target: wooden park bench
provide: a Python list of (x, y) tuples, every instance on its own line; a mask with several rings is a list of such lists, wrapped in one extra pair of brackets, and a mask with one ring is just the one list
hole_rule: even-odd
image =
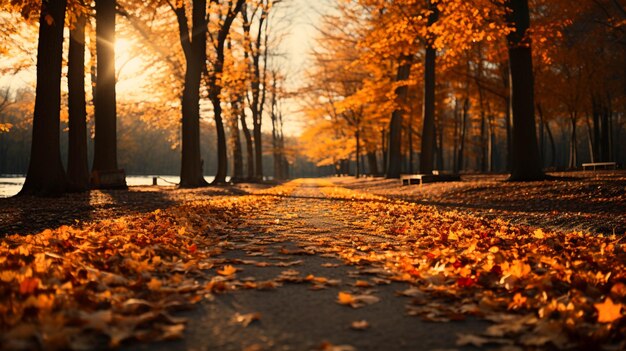
[(406, 185), (417, 184), (421, 185), (424, 183), (436, 182), (459, 181), (461, 178), (457, 175), (451, 174), (447, 174), (437, 170), (433, 170), (432, 174), (404, 174), (400, 175), (402, 185)]
[(597, 168), (604, 169), (616, 169), (617, 167), (617, 163), (615, 162), (594, 162), (592, 163), (584, 163), (582, 164), (583, 170), (587, 170), (588, 168), (592, 168), (592, 170), (596, 170)]

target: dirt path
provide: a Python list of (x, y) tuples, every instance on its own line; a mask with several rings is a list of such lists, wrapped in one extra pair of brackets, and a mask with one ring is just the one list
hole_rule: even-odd
[[(456, 333), (475, 332), (484, 329), (485, 322), (472, 321), (445, 323), (430, 323), (406, 314), (405, 306), (410, 299), (398, 296), (396, 292), (408, 289), (407, 283), (392, 282), (380, 265), (347, 265), (336, 254), (336, 247), (352, 248), (353, 242), (371, 243), (373, 248), (388, 240), (351, 223), (362, 215), (341, 206), (342, 199), (332, 199), (322, 193), (323, 185), (314, 181), (299, 185), (293, 193), (253, 216), (247, 228), (238, 234), (224, 238), (230, 243), (224, 255), (227, 259), (224, 264), (231, 263), (240, 270), (237, 274), (237, 280), (257, 283), (286, 280), (281, 287), (265, 291), (241, 290), (217, 296), (213, 302), (202, 303), (200, 308), (191, 314), (184, 340), (159, 345), (161, 349), (228, 350), (350, 350), (350, 347), (333, 349), (333, 345), (348, 345), (360, 350), (423, 350), (455, 348)], [(372, 296), (380, 300), (357, 309), (336, 303), (340, 291), (358, 295)], [(237, 321), (237, 316), (255, 314), (259, 319), (245, 326), (245, 321)], [(354, 321), (366, 321), (369, 326), (366, 330), (356, 330), (350, 327)], [(156, 345), (142, 345), (142, 349), (153, 349)], [(289, 267), (276, 267), (277, 262)]]

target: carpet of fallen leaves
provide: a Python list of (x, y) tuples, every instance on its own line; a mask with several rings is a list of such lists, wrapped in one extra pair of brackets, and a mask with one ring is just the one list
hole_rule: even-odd
[[(617, 236), (599, 236), (581, 232), (558, 232), (514, 225), (505, 220), (480, 218), (458, 210), (449, 211), (343, 188), (323, 180), (292, 182), (247, 196), (215, 196), (202, 201), (191, 197), (176, 205), (146, 213), (96, 221), (78, 226), (63, 226), (33, 235), (5, 237), (0, 244), (0, 341), (5, 349), (86, 349), (115, 347), (128, 340), (151, 341), (184, 337), (185, 321), (173, 312), (237, 289), (277, 289), (283, 284), (306, 283), (319, 290), (339, 283), (326, 277), (300, 276), (297, 270), (288, 268), (272, 281), (238, 281), (236, 264), (252, 264), (262, 267), (266, 262), (227, 259), (222, 256), (224, 250), (245, 250), (249, 256), (266, 256), (262, 245), (273, 240), (249, 238), (234, 245), (240, 228), (248, 227), (258, 211), (272, 207), (283, 220), (263, 219), (266, 232), (289, 233), (301, 248), (281, 253), (336, 257), (357, 270), (354, 290), (338, 292), (337, 303), (357, 309), (380, 301), (369, 288), (394, 281), (408, 284), (398, 295), (407, 299), (406, 313), (433, 322), (458, 321), (470, 316), (494, 322), (481, 334), (458, 335), (457, 346), (499, 345), (511, 349), (575, 349), (586, 348), (625, 349), (626, 328), (626, 244)], [(298, 234), (298, 209), (288, 205), (291, 194), (304, 185), (318, 187), (324, 202), (311, 195), (310, 205), (337, 218), (355, 231), (304, 237)], [(247, 325), (261, 316), (251, 314), (236, 316), (237, 322)], [(354, 321), (352, 329), (368, 330), (368, 321)], [(298, 266), (302, 260), (274, 263), (283, 267)]]
[(490, 218), (503, 218), (521, 225), (532, 225), (544, 228), (588, 231), (601, 234), (626, 235), (626, 170), (609, 171), (557, 172), (548, 174), (555, 180), (528, 182), (506, 182), (508, 175), (462, 175), (462, 181), (433, 183), (422, 185), (402, 186), (397, 179), (365, 178), (356, 180), (350, 177), (332, 179), (335, 184), (352, 189), (422, 204), (433, 205), (446, 209), (456, 209)]
[(242, 212), (250, 213), (272, 201), (289, 189), (288, 186), (247, 197), (217, 197), (206, 200), (188, 201), (181, 205), (144, 214), (104, 220), (78, 226), (62, 226), (56, 229), (47, 229), (35, 235), (11, 235), (0, 241), (0, 343), (3, 349), (29, 350), (38, 348), (86, 350), (107, 347), (116, 347), (128, 339), (156, 341), (182, 337), (186, 320), (175, 317), (170, 313), (187, 308), (203, 299), (212, 299), (212, 292), (225, 290), (225, 277), (233, 274), (231, 265), (216, 271), (217, 275), (207, 278), (206, 271), (215, 266), (214, 257), (222, 253), (220, 235), (237, 229)]
[(558, 349), (596, 347), (600, 344), (615, 342), (614, 349), (625, 348), (626, 323), (624, 307), (626, 300), (626, 244), (615, 236), (604, 237), (581, 232), (558, 233), (516, 226), (502, 220), (488, 220), (457, 211), (443, 211), (435, 207), (419, 205), (336, 187), (323, 188), (328, 197), (349, 199), (346, 204), (367, 218), (357, 221), (346, 217), (354, 226), (370, 228), (380, 237), (388, 239), (374, 246), (371, 242), (351, 237), (349, 243), (333, 242), (342, 258), (355, 265), (377, 265), (371, 272), (384, 279), (409, 282), (412, 287), (399, 294), (411, 297), (412, 301), (407, 307), (407, 313), (436, 323), (463, 319), (469, 314), (495, 322), (481, 335), (461, 335), (458, 345), (512, 344), (511, 339), (525, 348), (554, 347)]

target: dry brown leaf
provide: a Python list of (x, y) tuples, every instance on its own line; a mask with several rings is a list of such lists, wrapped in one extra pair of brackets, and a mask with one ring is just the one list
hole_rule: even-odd
[(244, 327), (246, 327), (253, 322), (256, 321), (260, 320), (262, 314), (258, 313), (253, 313), (243, 314), (237, 313), (232, 318), (233, 322), (240, 324)]
[(352, 329), (357, 330), (365, 330), (369, 328), (370, 326), (370, 324), (365, 320), (361, 320), (357, 321), (353, 321), (350, 326)]

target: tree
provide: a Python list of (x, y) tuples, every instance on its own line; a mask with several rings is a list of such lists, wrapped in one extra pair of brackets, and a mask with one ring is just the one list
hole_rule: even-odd
[[(227, 167), (228, 162), (227, 158), (226, 137), (222, 115), (221, 97), (222, 87), (221, 79), (224, 71), (225, 51), (225, 45), (233, 22), (241, 10), (245, 0), (237, 0), (235, 1), (229, 1), (224, 4), (227, 6), (226, 14), (222, 17), (218, 18), (218, 25), (217, 36), (210, 35), (213, 48), (214, 54), (210, 69), (207, 69), (207, 75), (209, 95), (209, 99), (212, 103), (217, 133), (218, 157), (218, 164), (217, 173), (213, 182), (215, 184), (226, 183)], [(218, 7), (222, 5), (218, 0), (213, 0), (212, 3), (215, 3)], [(221, 14), (219, 7), (216, 11)]]
[[(118, 170), (117, 156), (116, 97), (115, 50), (114, 46), (115, 40), (115, 29), (116, 3), (112, 0), (95, 0), (96, 16), (96, 51), (97, 57), (96, 80), (96, 86), (94, 99), (95, 115), (95, 130), (93, 172), (109, 172)], [(126, 187), (125, 181), (120, 179), (113, 179), (97, 185), (101, 187)]]
[[(262, 130), (261, 132), (263, 113), (266, 98), (267, 68), (267, 55), (268, 51), (267, 44), (268, 35), (267, 31), (269, 11), (275, 0), (258, 0), (256, 6), (251, 8), (247, 7), (243, 13), (244, 19), (244, 32), (247, 38), (249, 56), (251, 60), (251, 69), (253, 73), (250, 92), (251, 96), (250, 108), (252, 112), (254, 148), (255, 156), (254, 163), (255, 169), (254, 176), (258, 181), (262, 181), (263, 177), (263, 159)], [(254, 39), (252, 36), (251, 27), (255, 20), (257, 25)], [(251, 12), (250, 16), (247, 12)]]
[[(423, 122), (421, 151), (420, 168), (420, 173), (428, 174), (432, 173), (434, 164), (435, 142), (435, 79), (436, 57), (436, 49), (434, 45), (434, 38), (428, 37), (426, 41), (424, 68), (424, 91), (423, 114)], [(438, 19), (438, 10), (436, 5), (432, 0), (428, 0), (429, 13), (427, 26), (432, 27)]]
[(539, 180), (545, 178), (541, 165), (541, 160), (537, 142), (534, 111), (534, 80), (533, 75), (531, 41), (528, 31), (530, 24), (530, 18), (528, 4), (528, 0), (508, 0), (507, 5), (509, 9), (506, 18), (507, 22), (515, 29), (507, 35), (507, 45), (509, 57), (509, 63), (511, 98), (511, 111), (513, 123), (511, 159), (512, 165), (510, 180), (519, 181)]
[(86, 15), (79, 15), (76, 22), (70, 32), (70, 38), (68, 58), (68, 100), (69, 118), (68, 123), (69, 129), (69, 133), (67, 173), (69, 189), (73, 191), (84, 191), (89, 188), (90, 174), (89, 175), (87, 144), (87, 125), (86, 120), (87, 116), (85, 94), (85, 31)]
[(42, 3), (39, 24), (40, 24), (37, 54), (37, 82), (33, 124), (33, 134), (29, 166), (25, 182), (19, 195), (58, 196), (66, 190), (67, 182), (61, 159), (59, 136), (60, 130), (59, 123), (63, 33), (67, 0), (51, 0)]
[(182, 97), (182, 151), (181, 176), (180, 186), (186, 188), (200, 187), (208, 185), (203, 176), (203, 163), (200, 152), (200, 88), (202, 73), (205, 68), (207, 35), (206, 0), (192, 0), (192, 9), (191, 28), (189, 28), (185, 2), (169, 3), (170, 7), (174, 12), (178, 23), (180, 40), (186, 61), (184, 85)]

